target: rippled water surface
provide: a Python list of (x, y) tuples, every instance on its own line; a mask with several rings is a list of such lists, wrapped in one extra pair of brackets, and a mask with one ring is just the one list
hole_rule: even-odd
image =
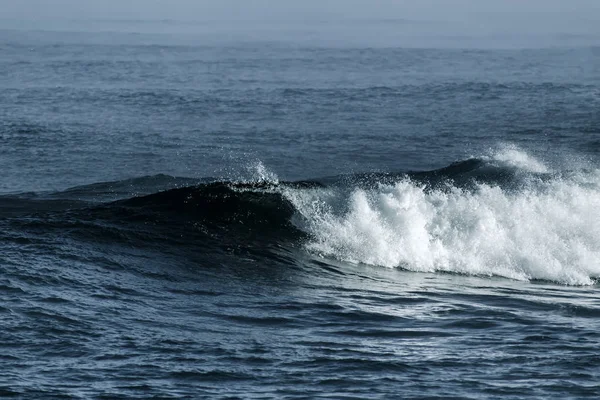
[(70, 33), (8, 28), (0, 31), (0, 360), (0, 396), (23, 398), (551, 398), (594, 399), (600, 397), (600, 301), (598, 281), (600, 274), (600, 50), (588, 45), (484, 50), (448, 46), (444, 49), (323, 45), (286, 41), (199, 41), (142, 33), (131, 35), (114, 28), (111, 32)]

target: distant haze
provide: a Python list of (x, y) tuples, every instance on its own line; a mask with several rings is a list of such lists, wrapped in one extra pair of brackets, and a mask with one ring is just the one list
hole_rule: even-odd
[[(0, 29), (86, 31), (104, 31), (174, 33), (201, 33), (212, 32), (237, 38), (248, 37), (263, 40), (331, 41), (341, 43), (369, 45), (392, 45), (401, 38), (404, 44), (412, 38), (418, 43), (419, 38), (496, 37), (508, 37), (514, 42), (518, 35), (541, 36), (556, 35), (585, 37), (592, 44), (600, 35), (600, 0), (361, 0), (313, 0), (293, 1), (271, 0), (71, 0), (0, 0)], [(189, 24), (185, 29), (161, 26), (136, 26), (143, 21), (148, 23), (183, 22)], [(106, 22), (121, 23), (117, 26), (101, 24)]]

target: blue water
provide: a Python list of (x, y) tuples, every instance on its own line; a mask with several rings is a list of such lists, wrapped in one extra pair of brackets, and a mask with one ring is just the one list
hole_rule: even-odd
[(405, 42), (416, 28), (420, 33), (407, 46), (393, 42), (397, 21), (371, 21), (383, 38), (378, 45), (337, 35), (315, 41), (332, 26), (293, 27), (277, 38), (267, 28), (253, 36), (221, 36), (209, 26), (199, 33), (188, 23), (173, 21), (103, 21), (39, 27), (2, 19), (0, 43), (0, 396), (23, 398), (562, 398), (598, 398), (600, 391), (599, 319), (600, 233), (600, 50), (589, 37), (532, 38), (517, 47), (510, 37), (445, 37), (405, 23), (400, 36)]

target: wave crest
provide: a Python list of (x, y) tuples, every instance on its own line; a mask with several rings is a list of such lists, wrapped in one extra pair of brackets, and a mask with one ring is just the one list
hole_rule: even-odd
[[(317, 190), (306, 192), (288, 191), (288, 197), (302, 216), (302, 226), (312, 237), (306, 246), (311, 252), (345, 261), (427, 272), (440, 271), (481, 275), (494, 275), (523, 280), (539, 279), (577, 285), (594, 283), (594, 277), (600, 276), (600, 226), (597, 221), (600, 204), (600, 181), (598, 173), (582, 173), (566, 178), (555, 177), (509, 190), (498, 185), (478, 181), (469, 188), (462, 188), (451, 183), (433, 188), (407, 177), (395, 183), (380, 184), (373, 188), (355, 188), (348, 191), (328, 192)], [(540, 172), (539, 165), (533, 164), (535, 172)]]

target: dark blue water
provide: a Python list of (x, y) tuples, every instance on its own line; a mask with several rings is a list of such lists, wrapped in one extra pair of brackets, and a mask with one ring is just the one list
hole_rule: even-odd
[(273, 40), (184, 36), (188, 25), (167, 21), (171, 34), (130, 33), (111, 25), (102, 33), (80, 27), (63, 32), (11, 26), (6, 22), (0, 40), (0, 396), (23, 398), (545, 398), (598, 398), (600, 394), (600, 294), (600, 47), (563, 38), (529, 47), (501, 46), (496, 42), (429, 37), (413, 46), (367, 46), (288, 39)]

